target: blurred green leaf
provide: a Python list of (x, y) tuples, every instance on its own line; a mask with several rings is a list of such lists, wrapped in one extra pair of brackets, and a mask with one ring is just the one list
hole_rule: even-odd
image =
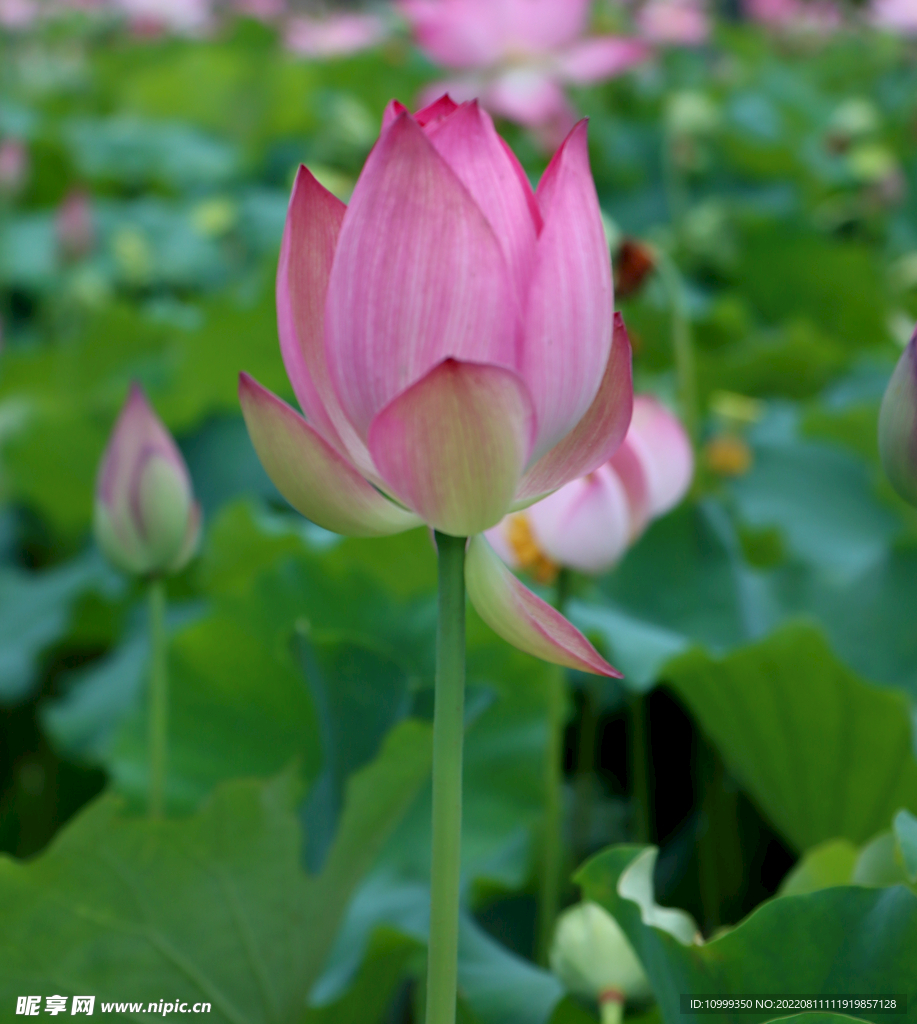
[(835, 658), (820, 631), (809, 625), (788, 625), (766, 639), (718, 659), (694, 650), (668, 665), (666, 678), (722, 752), (725, 762), (776, 827), (800, 850), (839, 836), (860, 844), (886, 826), (893, 812), (901, 806), (917, 809), (917, 761), (914, 756), (910, 707), (903, 695), (871, 688)]
[(426, 725), (406, 722), (390, 736), (378, 760), (351, 779), (346, 810), (323, 873), (311, 878), (299, 868), (300, 831), (292, 810), (295, 789), (290, 774), (273, 783), (236, 782), (221, 788), (199, 814), (184, 820), (156, 821), (125, 817), (118, 800), (110, 795), (95, 802), (62, 832), (48, 852), (26, 865), (0, 859), (0, 899), (5, 925), (0, 944), (0, 992), (8, 1003), (25, 987), (68, 994), (96, 993), (99, 1000), (158, 1001), (164, 991), (177, 999), (212, 1002), (214, 1019), (239, 1024), (264, 1021), (302, 1021), (304, 1001), (327, 955), (331, 938), (352, 890), (430, 767), (430, 735)]
[[(634, 873), (651, 877), (654, 848), (616, 847), (595, 856), (575, 876), (586, 898), (600, 903), (616, 918), (642, 960), (666, 1023), (681, 1021), (680, 994), (742, 995), (792, 992), (838, 996), (870, 992), (907, 995), (909, 1001), (917, 990), (917, 966), (910, 952), (917, 944), (917, 897), (905, 888), (871, 889), (838, 886), (808, 895), (778, 897), (764, 904), (733, 929), (701, 945), (684, 945), (669, 933), (646, 923), (632, 894)], [(731, 1013), (723, 1010), (719, 1018), (731, 1024), (753, 1024), (773, 1019), (773, 1011)], [(880, 1021), (886, 1019), (881, 1012), (863, 1010), (861, 1019)]]

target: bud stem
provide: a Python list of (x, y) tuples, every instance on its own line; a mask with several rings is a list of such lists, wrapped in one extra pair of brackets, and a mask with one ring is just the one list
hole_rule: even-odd
[(465, 650), (465, 607), (464, 564), (466, 540), (436, 532), (439, 570), (433, 751), (431, 906), (427, 986), (426, 1024), (454, 1024), (456, 1012), (462, 798), (462, 762), (464, 723)]
[(149, 688), (149, 799), (148, 809), (150, 817), (159, 817), (163, 814), (168, 740), (168, 683), (166, 653), (165, 612), (166, 604), (165, 582), (160, 578), (153, 578), (149, 585), (149, 598), (151, 665)]
[[(566, 670), (560, 666), (549, 666), (547, 703), (548, 739), (545, 754), (545, 804), (542, 843), (542, 861), (538, 913), (538, 963), (547, 967), (560, 901), (560, 887), (563, 853), (562, 835), (563, 831), (563, 749), (566, 703)], [(570, 570), (562, 567), (557, 577), (554, 606), (561, 614), (565, 614), (565, 607), (570, 585)]]
[(599, 997), (601, 1017), (601, 1024), (621, 1024), (623, 1015), (624, 1001), (622, 994), (616, 991)]

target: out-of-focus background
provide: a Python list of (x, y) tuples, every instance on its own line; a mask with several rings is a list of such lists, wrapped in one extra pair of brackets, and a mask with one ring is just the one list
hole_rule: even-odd
[[(146, 615), (140, 587), (107, 566), (91, 540), (93, 487), (99, 458), (131, 380), (138, 380), (181, 445), (205, 516), (201, 554), (170, 585), (171, 745), (168, 799), (174, 815), (190, 814), (226, 779), (274, 777), (295, 761), (305, 792), (305, 866), (324, 863), (350, 773), (371, 761), (397, 722), (430, 718), (434, 559), (424, 530), (381, 541), (340, 541), (292, 514), (259, 467), (239, 413), (235, 379), (243, 369), (292, 400), (277, 346), (273, 278), (289, 192), (299, 162), (346, 202), (392, 96), (414, 108), (447, 88), (460, 100), (478, 94), (535, 183), (573, 121), (588, 115), (591, 160), (615, 267), (617, 302), (631, 332), (637, 390), (659, 394), (695, 433), (697, 472), (690, 498), (646, 533), (609, 574), (576, 581), (569, 614), (626, 674), (623, 684), (573, 675), (565, 757), (570, 804), (589, 811), (571, 824), (575, 859), (624, 840), (657, 843), (656, 898), (689, 909), (709, 936), (774, 895), (800, 855), (829, 841), (853, 851), (889, 827), (899, 806), (917, 810), (914, 699), (917, 695), (917, 514), (895, 496), (877, 464), (876, 412), (890, 372), (917, 319), (917, 2), (814, 0), (655, 0), (562, 4), (474, 3), (437, 25), (437, 3), (314, 6), (279, 0), (0, 0), (0, 849), (20, 860), (38, 856), (70, 818), (107, 788), (140, 806), (146, 786)], [(472, 616), (467, 753), (465, 1011), (470, 1022), (544, 1020), (559, 997), (555, 981), (533, 967), (547, 668), (505, 646)], [(408, 1021), (416, 995), (427, 869), (426, 796), (421, 792), (373, 865), (312, 1001), (341, 999), (357, 967), (378, 964), (377, 1020)], [(595, 746), (583, 750), (584, 718), (595, 724)]]

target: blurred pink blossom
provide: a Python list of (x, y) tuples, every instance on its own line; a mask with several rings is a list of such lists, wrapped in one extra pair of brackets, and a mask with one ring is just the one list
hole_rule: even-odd
[(385, 24), (381, 18), (371, 14), (338, 14), (320, 18), (297, 16), (290, 18), (286, 27), (286, 45), (292, 52), (315, 57), (328, 57), (354, 53), (372, 47), (384, 39), (387, 33)]
[(836, 30), (842, 25), (842, 16), (836, 4), (831, 0), (770, 0), (744, 0), (744, 10), (748, 17), (755, 21), (776, 29), (819, 34), (826, 34)]
[(95, 241), (95, 229), (89, 195), (81, 189), (73, 189), (67, 195), (56, 212), (55, 225), (58, 242), (61, 250), (67, 257), (76, 258), (85, 255), (92, 249)]
[(710, 24), (703, 0), (649, 0), (637, 11), (636, 22), (641, 35), (651, 43), (659, 45), (698, 45), (707, 39), (710, 29)]
[(562, 88), (564, 84), (580, 85), (615, 77), (650, 56), (648, 45), (634, 38), (609, 35), (587, 36), (590, 0), (400, 0), (398, 7), (411, 24), (418, 45), (432, 61), (465, 74), (430, 87), (424, 95), (427, 102), (447, 90), (458, 102), (477, 97), (491, 112), (531, 128), (550, 130), (544, 141), (552, 143), (570, 129), (576, 116)]
[(595, 575), (611, 568), (653, 519), (663, 515), (681, 501), (692, 481), (694, 464), (691, 444), (679, 420), (652, 396), (640, 395), (634, 397), (633, 417), (624, 441), (612, 457), (595, 471), (577, 479), (523, 511), (509, 515), (485, 533), (493, 548), (514, 569), (524, 568), (546, 580), (560, 565)]
[(114, 7), (124, 13), (128, 18), (134, 31), (143, 34), (157, 33), (165, 31), (192, 32), (198, 31), (207, 25), (211, 13), (209, 0), (114, 0)]
[(38, 13), (38, 8), (35, 0), (0, 0), (0, 26), (8, 28), (24, 28), (31, 24), (35, 19)]
[(10, 195), (18, 191), (24, 183), (29, 167), (29, 157), (27, 148), (21, 140), (13, 138), (8, 138), (0, 142), (0, 194)]
[(908, 34), (917, 34), (917, 2), (913, 0), (873, 0), (870, 10), (870, 20), (875, 27), (886, 30)]

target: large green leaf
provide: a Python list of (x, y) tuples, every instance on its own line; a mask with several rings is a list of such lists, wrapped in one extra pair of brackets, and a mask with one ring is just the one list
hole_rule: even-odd
[[(701, 945), (685, 945), (667, 932), (648, 924), (640, 903), (650, 899), (655, 848), (615, 847), (589, 861), (576, 876), (586, 898), (598, 902), (614, 915), (640, 956), (667, 1024), (685, 1020), (680, 1011), (680, 995), (803, 994), (817, 996), (839, 996), (870, 993), (906, 995), (911, 1007), (917, 995), (917, 964), (912, 953), (917, 946), (917, 896), (902, 886), (886, 888), (833, 887), (808, 895), (778, 897), (765, 903), (732, 930)], [(754, 1024), (773, 1019), (773, 1011), (724, 1013), (717, 1017), (728, 1024)], [(879, 1021), (887, 1019), (883, 1013), (862, 1010), (863, 1019)]]
[(774, 824), (800, 850), (839, 836), (860, 844), (886, 826), (897, 807), (917, 809), (917, 761), (914, 756), (909, 702), (903, 695), (870, 687), (836, 659), (819, 631), (810, 625), (789, 625), (762, 641), (718, 660), (696, 650), (670, 663), (665, 676), (716, 744), (729, 767)]
[(321, 875), (308, 877), (300, 868), (301, 832), (292, 808), (296, 786), (290, 774), (270, 784), (235, 782), (222, 787), (199, 813), (188, 819), (160, 821), (126, 817), (119, 799), (106, 795), (91, 805), (60, 833), (48, 851), (27, 865), (0, 859), (0, 915), (5, 923), (0, 943), (0, 997), (7, 1006), (23, 991), (68, 994), (96, 993), (98, 1000), (158, 1001), (165, 992), (177, 999), (212, 1002), (213, 1019), (234, 1024), (302, 1021), (306, 997), (328, 954), (333, 935), (353, 889), (430, 769), (430, 728), (408, 721), (391, 733), (379, 758), (351, 779), (340, 827)]

